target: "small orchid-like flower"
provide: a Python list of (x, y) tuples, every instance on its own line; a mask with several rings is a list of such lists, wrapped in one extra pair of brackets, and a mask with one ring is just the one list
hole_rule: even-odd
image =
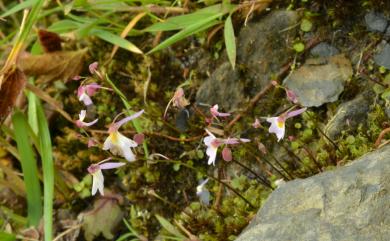
[(79, 113), (79, 118), (80, 119), (76, 120), (75, 124), (80, 128), (87, 127), (94, 125), (98, 120), (98, 119), (93, 120), (95, 121), (89, 122), (84, 122), (84, 120), (86, 116), (86, 110), (81, 110), (80, 115)]
[[(206, 151), (206, 155), (209, 156), (208, 165), (212, 165), (211, 164), (215, 165), (216, 155), (217, 155), (218, 147), (224, 144), (227, 145), (233, 145), (238, 144), (243, 142), (247, 142), (251, 141), (249, 139), (239, 138), (230, 138), (226, 139), (216, 138), (209, 130), (205, 129), (205, 130), (208, 134), (208, 136), (204, 138), (204, 142), (207, 147)], [(228, 157), (228, 155), (225, 156)]]
[(122, 135), (118, 130), (121, 126), (130, 121), (140, 116), (144, 111), (144, 109), (132, 115), (127, 117), (126, 117), (119, 121), (115, 123), (115, 122), (111, 124), (108, 131), (109, 135), (105, 141), (103, 145), (103, 150), (110, 150), (114, 155), (118, 155), (123, 156), (126, 160), (130, 162), (135, 161), (135, 156), (131, 149), (139, 145), (133, 140)]
[(178, 88), (175, 92), (173, 97), (172, 98), (168, 103), (164, 112), (164, 119), (165, 117), (169, 107), (171, 104), (175, 107), (179, 108), (180, 109), (184, 108), (190, 104), (188, 100), (185, 97), (184, 91), (183, 88)]
[(269, 133), (275, 133), (279, 141), (284, 137), (285, 133), (285, 121), (289, 118), (302, 114), (308, 108), (303, 108), (293, 111), (284, 113), (280, 115), (281, 116), (266, 118), (267, 122), (271, 123), (271, 125), (269, 129)]
[(97, 146), (97, 144), (95, 140), (91, 138), (89, 139), (88, 140), (87, 144), (88, 148), (90, 148), (96, 146)]
[(94, 62), (89, 65), (89, 70), (91, 74), (94, 74), (97, 70), (98, 66), (98, 62)]
[(202, 181), (201, 182), (196, 188), (196, 194), (199, 198), (201, 203), (207, 206), (209, 205), (210, 199), (210, 193), (208, 189), (205, 186), (209, 179), (207, 178), (206, 180)]
[(253, 124), (252, 122), (252, 127), (257, 129), (258, 128), (262, 127), (262, 126), (258, 118), (255, 118), (255, 120)]
[(213, 118), (220, 117), (226, 117), (231, 115), (230, 113), (226, 113), (218, 112), (218, 108), (219, 108), (218, 104), (214, 105), (214, 106), (210, 108), (210, 112)]
[(93, 178), (92, 191), (91, 190), (92, 195), (95, 195), (98, 190), (102, 196), (103, 194), (104, 196), (104, 178), (103, 174), (101, 170), (118, 168), (124, 165), (125, 165), (125, 163), (115, 162), (106, 162), (112, 158), (108, 158), (98, 163), (90, 165), (87, 170), (91, 174)]
[(291, 90), (287, 89), (285, 89), (286, 91), (286, 95), (288, 100), (293, 103), (296, 104), (298, 103), (298, 99), (296, 94)]
[(95, 94), (98, 89), (102, 89), (103, 87), (96, 83), (92, 83), (90, 84), (84, 85), (80, 85), (77, 91), (77, 95), (79, 99), (79, 101), (81, 101), (87, 106), (93, 104), (91, 97), (92, 96)]

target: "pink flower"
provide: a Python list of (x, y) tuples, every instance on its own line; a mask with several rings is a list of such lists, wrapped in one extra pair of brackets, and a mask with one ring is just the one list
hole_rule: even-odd
[(95, 121), (89, 122), (84, 122), (84, 120), (86, 116), (86, 110), (81, 110), (80, 115), (79, 113), (79, 118), (80, 119), (76, 120), (75, 124), (80, 128), (87, 127), (94, 125), (98, 120), (98, 119), (93, 120)]
[(214, 105), (214, 106), (210, 108), (210, 112), (213, 118), (218, 117), (226, 117), (231, 115), (230, 113), (226, 113), (218, 112), (218, 108), (219, 108), (218, 104)]
[(257, 128), (255, 129), (262, 127), (262, 126), (258, 118), (255, 118), (254, 124), (253, 122), (252, 124), (253, 128)]
[(226, 139), (216, 138), (209, 130), (205, 129), (205, 130), (208, 134), (208, 136), (204, 138), (204, 143), (207, 147), (206, 151), (206, 155), (209, 156), (208, 165), (212, 165), (211, 164), (215, 165), (216, 155), (217, 155), (218, 147), (224, 144), (227, 145), (232, 145), (239, 144), (243, 142), (247, 142), (251, 141), (249, 139), (239, 138), (230, 138)]
[(284, 137), (285, 133), (285, 121), (289, 118), (296, 116), (303, 113), (308, 108), (303, 108), (293, 111), (284, 113), (281, 115), (277, 117), (271, 117), (266, 119), (271, 125), (269, 129), (269, 133), (275, 133), (279, 141)]
[(91, 174), (93, 178), (92, 190), (91, 192), (94, 196), (99, 189), (100, 194), (104, 196), (104, 178), (103, 174), (101, 170), (118, 168), (124, 165), (125, 165), (125, 163), (115, 162), (106, 162), (112, 158), (108, 158), (98, 163), (90, 165), (87, 170)]
[(291, 102), (295, 104), (299, 103), (298, 102), (297, 96), (292, 90), (286, 89), (286, 93), (287, 99)]
[(94, 95), (98, 89), (104, 88), (99, 85), (100, 84), (95, 83), (91, 83), (91, 84), (84, 85), (80, 85), (77, 91), (77, 95), (79, 99), (79, 101), (81, 101), (87, 106), (93, 104), (93, 103), (90, 97)]
[(98, 62), (94, 62), (89, 65), (89, 70), (91, 74), (94, 74), (97, 70), (98, 66)]
[(127, 161), (131, 162), (136, 160), (135, 156), (131, 149), (139, 145), (133, 140), (122, 135), (118, 130), (121, 126), (130, 121), (140, 116), (144, 111), (144, 109), (132, 115), (127, 117), (126, 117), (119, 121), (111, 124), (108, 131), (109, 135), (105, 141), (103, 145), (103, 150), (110, 150), (112, 154), (117, 155), (123, 156)]

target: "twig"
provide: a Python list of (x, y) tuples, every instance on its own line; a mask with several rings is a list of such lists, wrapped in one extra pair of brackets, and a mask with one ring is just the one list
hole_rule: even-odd
[(76, 225), (68, 229), (61, 233), (56, 237), (55, 236), (55, 240), (54, 238), (53, 241), (57, 241), (61, 239), (59, 238), (61, 238), (72, 231), (81, 227), (81, 224), (77, 224), (79, 225)]
[(382, 140), (386, 134), (390, 132), (390, 127), (388, 128), (387, 128), (383, 130), (382, 130), (377, 139), (375, 143), (375, 148), (378, 148), (381, 143)]

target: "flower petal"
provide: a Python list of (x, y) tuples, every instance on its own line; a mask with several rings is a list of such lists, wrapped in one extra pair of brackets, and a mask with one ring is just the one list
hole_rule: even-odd
[(285, 132), (285, 125), (284, 121), (280, 121), (280, 118), (278, 117), (270, 117), (272, 118), (267, 118), (267, 122), (271, 123), (271, 125), (269, 128), (269, 133), (275, 133), (277, 137), (279, 142), (284, 136)]
[(121, 120), (115, 123), (116, 130), (117, 129), (118, 129), (124, 124), (138, 117), (144, 113), (144, 110), (140, 110), (142, 111), (137, 112), (134, 114), (125, 118), (124, 118)]
[(127, 164), (123, 163), (124, 162), (106, 162), (104, 163), (103, 163), (99, 165), (100, 167), (100, 169), (113, 169), (118, 168)]
[(307, 110), (306, 106), (305, 108), (303, 108), (293, 111), (287, 113), (286, 119), (289, 118), (296, 116), (301, 114)]
[(213, 164), (215, 167), (215, 163), (217, 152), (217, 148), (209, 147), (208, 147), (206, 151), (206, 153), (209, 157), (208, 164), (209, 165)]
[(102, 195), (104, 195), (104, 177), (101, 171), (102, 170), (99, 170), (92, 174), (93, 178), (92, 191), (92, 195), (95, 195), (97, 191), (98, 189), (100, 193)]

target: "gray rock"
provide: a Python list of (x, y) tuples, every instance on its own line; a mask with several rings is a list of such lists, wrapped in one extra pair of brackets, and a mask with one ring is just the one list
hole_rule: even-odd
[(270, 81), (270, 77), (278, 72), (293, 54), (286, 44), (289, 35), (295, 35), (296, 28), (287, 29), (296, 24), (299, 20), (298, 14), (293, 11), (274, 11), (258, 22), (252, 22), (242, 29), (237, 39), (237, 60), (236, 69), (232, 70), (231, 66), (227, 60), (218, 67), (204, 83), (200, 87), (197, 93), (196, 99), (197, 103), (218, 104), (226, 111), (230, 111), (238, 107), (246, 98), (254, 95)]
[(224, 110), (230, 110), (238, 105), (243, 99), (244, 86), (240, 79), (238, 71), (233, 70), (229, 62), (226, 62), (221, 65), (211, 74), (210, 78), (203, 83), (200, 87), (197, 93), (196, 100), (199, 103), (204, 103), (212, 105), (217, 104)]
[(290, 75), (284, 82), (285, 86), (293, 91), (297, 96), (300, 103), (304, 106), (309, 107), (314, 106), (318, 107), (325, 103), (336, 101), (340, 93), (343, 91), (345, 82), (352, 76), (352, 67), (350, 61), (342, 55), (337, 55), (332, 57), (311, 59), (307, 60), (305, 64)]
[(275, 74), (279, 72), (283, 66), (287, 63), (290, 57), (294, 55), (294, 51), (285, 43), (290, 39), (294, 38), (296, 32), (295, 28), (290, 28), (298, 23), (299, 19), (297, 12), (291, 11), (275, 11), (268, 15), (259, 22), (254, 22), (243, 28), (238, 37), (237, 54), (238, 63), (242, 63), (244, 69), (247, 73), (246, 80), (246, 85), (252, 87), (247, 89), (253, 90), (253, 94), (270, 82), (270, 78)]
[(368, 13), (367, 13), (364, 18), (365, 19), (365, 23), (368, 30), (374, 32), (383, 32), (385, 31), (388, 24), (386, 17), (381, 13), (380, 13), (372, 11)]
[(327, 57), (339, 54), (339, 50), (335, 47), (326, 42), (322, 42), (313, 47), (310, 52), (312, 56), (317, 57)]
[(382, 66), (390, 70), (390, 45), (385, 41), (383, 41), (378, 45), (377, 52), (374, 56), (374, 61), (377, 65)]
[(390, 144), (380, 149), (366, 155), (346, 166), (301, 180), (295, 180), (287, 183), (276, 189), (270, 196), (246, 230), (240, 235), (236, 241), (313, 241), (317, 240), (336, 241), (368, 241), (389, 240), (390, 232)]
[(357, 128), (359, 124), (366, 122), (367, 118), (367, 114), (369, 110), (369, 106), (370, 106), (373, 100), (372, 91), (367, 91), (359, 95), (353, 99), (340, 105), (337, 110), (334, 116), (328, 122), (324, 130), (327, 135), (330, 139), (334, 140), (340, 135), (342, 130), (348, 129), (349, 130), (353, 130)]

